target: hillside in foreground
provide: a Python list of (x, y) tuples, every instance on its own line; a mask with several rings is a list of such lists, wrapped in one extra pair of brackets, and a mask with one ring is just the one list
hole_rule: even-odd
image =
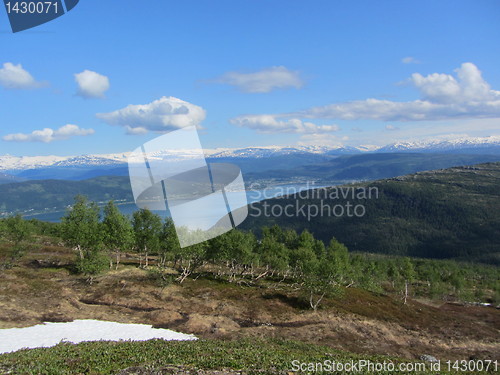
[[(286, 196), (252, 204), (249, 210), (249, 216), (241, 227), (245, 229), (257, 230), (262, 227), (276, 224), (284, 228), (299, 230), (307, 229), (320, 239), (326, 241), (334, 236), (351, 250), (367, 252), (437, 258), (458, 258), (500, 264), (500, 162), (465, 167), (457, 167), (420, 173), (366, 183), (317, 190), (313, 192)], [(348, 204), (364, 206), (365, 216), (348, 215), (347, 208)], [(320, 207), (320, 215), (307, 217), (308, 208)], [(362, 191), (371, 192), (371, 197), (357, 196)], [(286, 205), (290, 207), (291, 215), (284, 214)], [(335, 212), (345, 214), (337, 216), (333, 209), (336, 205), (341, 207)], [(321, 215), (321, 205), (328, 206)]]
[[(385, 284), (386, 292), (376, 292), (355, 286), (345, 288), (339, 293), (326, 297), (317, 311), (311, 310), (297, 286), (283, 280), (282, 276), (254, 280), (242, 278), (237, 282), (230, 282), (221, 275), (220, 266), (208, 264), (182, 284), (159, 278), (155, 270), (156, 257), (151, 257), (149, 269), (138, 267), (138, 254), (124, 254), (118, 270), (110, 270), (99, 276), (89, 286), (84, 275), (75, 274), (72, 267), (75, 257), (75, 251), (43, 237), (32, 245), (31, 251), (12, 267), (0, 271), (0, 328), (29, 326), (47, 321), (62, 322), (77, 319), (95, 319), (129, 323), (144, 323), (185, 333), (193, 333), (202, 340), (198, 342), (167, 343), (157, 340), (146, 343), (84, 343), (77, 345), (63, 343), (52, 349), (33, 349), (0, 356), (0, 374), (150, 374), (242, 374), (254, 369), (260, 374), (289, 374), (291, 359), (321, 361), (325, 359), (344, 361), (360, 359), (402, 361), (418, 361), (422, 355), (432, 355), (442, 360), (467, 359), (495, 360), (500, 352), (498, 338), (500, 315), (495, 307), (446, 302), (449, 295), (444, 299), (410, 298), (406, 304), (390, 283)], [(476, 272), (494, 275), (495, 269), (482, 266)], [(436, 263), (435, 267), (446, 273), (450, 265)], [(166, 274), (176, 275), (174, 268), (166, 267)], [(193, 368), (201, 368), (200, 372), (187, 372)], [(419, 288), (420, 281), (414, 281), (414, 289)], [(8, 247), (4, 244), (1, 249), (4, 254)]]

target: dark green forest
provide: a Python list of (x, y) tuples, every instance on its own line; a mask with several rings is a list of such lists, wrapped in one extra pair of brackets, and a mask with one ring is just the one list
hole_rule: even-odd
[[(487, 163), (468, 167), (460, 167), (426, 172), (367, 183), (348, 185), (323, 189), (320, 196), (314, 192), (291, 195), (252, 204), (249, 209), (249, 217), (240, 227), (260, 234), (258, 228), (275, 225), (297, 231), (307, 230), (326, 243), (333, 237), (344, 244), (352, 251), (416, 257), (476, 261), (500, 265), (500, 163)], [(294, 214), (303, 205), (307, 214), (308, 207), (321, 207), (322, 203), (330, 208), (338, 206), (345, 211), (343, 215), (336, 216), (327, 210), (309, 219), (301, 213), (290, 215), (283, 214), (287, 205)], [(369, 197), (343, 197), (339, 189), (360, 191), (374, 189), (379, 193)], [(348, 215), (346, 206), (362, 206), (364, 215)]]

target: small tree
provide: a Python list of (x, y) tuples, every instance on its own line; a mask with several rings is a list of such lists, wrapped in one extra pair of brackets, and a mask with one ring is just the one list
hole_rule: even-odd
[(290, 251), (290, 265), (294, 273), (295, 278), (299, 280), (303, 279), (306, 275), (310, 275), (315, 273), (318, 266), (318, 259), (312, 247), (302, 247), (295, 250)]
[(403, 259), (403, 263), (401, 269), (401, 275), (405, 281), (404, 280), (405, 285), (404, 292), (404, 304), (406, 304), (409, 296), (409, 287), (414, 281), (416, 273), (415, 274), (415, 269), (413, 263), (410, 258), (406, 257)]
[(253, 234), (245, 232), (235, 229), (214, 238), (208, 241), (207, 255), (207, 259), (215, 263), (224, 263), (229, 270), (229, 281), (231, 282), (236, 281), (236, 277), (238, 274), (242, 275), (255, 261), (255, 254), (252, 252), (256, 242)]
[(206, 258), (207, 242), (203, 242), (182, 248), (178, 247), (176, 257), (178, 259), (177, 264), (180, 269), (180, 275), (176, 280), (181, 284), (200, 267), (206, 262)]
[(175, 259), (175, 254), (179, 254), (180, 246), (179, 242), (173, 221), (171, 218), (166, 218), (163, 224), (160, 236), (160, 244), (159, 248), (160, 260), (159, 262), (161, 267), (165, 267), (166, 261)]
[(269, 232), (264, 232), (264, 236), (257, 248), (260, 264), (266, 268), (257, 278), (265, 277), (269, 274), (273, 275), (276, 272), (280, 273), (286, 271), (289, 267), (289, 250), (283, 243), (279, 242), (273, 234)]
[(304, 275), (305, 286), (309, 293), (309, 303), (315, 312), (319, 305), (327, 294), (333, 295), (341, 293), (342, 287), (351, 285), (352, 281), (348, 284), (348, 278), (351, 273), (351, 268), (348, 250), (346, 246), (339, 242), (333, 237), (327, 248), (323, 257), (317, 258), (317, 262), (310, 262)]
[(325, 296), (329, 295), (331, 296), (340, 294), (341, 290), (341, 286), (336, 280), (336, 269), (333, 263), (324, 258), (314, 262), (310, 262), (307, 271), (304, 275), (304, 286), (309, 295), (309, 303), (312, 309), (316, 312), (319, 305), (323, 300)]
[[(162, 229), (162, 221), (160, 217), (147, 209), (141, 209), (133, 213), (133, 220), (132, 222), (135, 240), (135, 245), (140, 254), (144, 254), (145, 260), (145, 267), (148, 267), (148, 254), (158, 252), (160, 245), (160, 237)], [(140, 261), (140, 265), (142, 268), (142, 255)]]
[(349, 280), (349, 276), (351, 275), (351, 266), (349, 252), (346, 246), (338, 241), (336, 238), (332, 238), (326, 250), (326, 254), (325, 261), (329, 264), (330, 270), (336, 282), (340, 284), (348, 285), (352, 284), (353, 280)]
[(24, 253), (25, 249), (25, 242), (30, 240), (31, 236), (33, 232), (33, 228), (31, 224), (23, 219), (21, 215), (17, 214), (4, 220), (4, 226), (3, 230), (7, 239), (13, 243), (13, 246), (11, 252), (11, 256), (12, 262), (22, 257)]
[(62, 219), (61, 228), (61, 235), (64, 241), (69, 245), (74, 247), (78, 252), (78, 259), (76, 265), (76, 269), (81, 273), (88, 275), (88, 281), (92, 284), (94, 276), (106, 268), (109, 260), (106, 256), (101, 253), (103, 241), (103, 236), (100, 220), (100, 210), (95, 202), (88, 203), (87, 199), (82, 196), (77, 196), (73, 206)]
[[(119, 209), (114, 205), (113, 201), (109, 201), (104, 210), (104, 218), (102, 223), (104, 244), (108, 250), (115, 252), (116, 258), (116, 268), (117, 270), (120, 260), (120, 256), (123, 251), (132, 247), (134, 239), (132, 225), (129, 219), (119, 211)], [(110, 257), (110, 269), (112, 266), (112, 262)]]

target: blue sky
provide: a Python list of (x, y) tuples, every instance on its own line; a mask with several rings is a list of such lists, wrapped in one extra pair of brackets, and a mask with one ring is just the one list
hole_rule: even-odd
[(130, 151), (159, 134), (190, 124), (198, 125), (202, 144), (205, 148), (308, 144), (315, 145), (382, 145), (402, 140), (500, 135), (500, 3), (496, 1), (308, 1), (239, 0), (217, 1), (112, 1), (84, 0), (68, 14), (44, 25), (14, 34), (10, 30), (6, 12), (0, 8), (0, 155), (68, 155)]

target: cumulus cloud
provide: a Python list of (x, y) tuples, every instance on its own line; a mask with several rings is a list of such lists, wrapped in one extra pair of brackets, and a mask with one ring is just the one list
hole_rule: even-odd
[(266, 93), (276, 89), (282, 89), (294, 87), (298, 89), (303, 86), (303, 82), (300, 76), (299, 72), (290, 70), (283, 66), (275, 66), (258, 71), (249, 73), (235, 72), (228, 72), (215, 81), (217, 82), (234, 86), (241, 91), (251, 93)]
[(36, 81), (32, 75), (27, 71), (23, 68), (21, 64), (15, 65), (9, 62), (3, 64), (3, 68), (0, 68), (0, 85), (7, 89), (29, 89), (38, 88), (46, 85), (45, 83)]
[(80, 73), (74, 74), (75, 80), (78, 86), (77, 96), (78, 95), (85, 98), (103, 98), (105, 93), (110, 87), (109, 78), (96, 72), (88, 70), (84, 70), (84, 71)]
[(261, 133), (319, 133), (334, 132), (340, 130), (339, 125), (319, 125), (309, 122), (305, 122), (297, 118), (281, 119), (274, 115), (248, 115), (246, 116), (241, 116), (231, 119), (230, 118), (230, 123), (241, 127), (247, 127), (256, 130)]
[(409, 81), (420, 93), (421, 98), (415, 101), (399, 102), (369, 98), (370, 99), (339, 103), (313, 108), (292, 115), (297, 117), (308, 118), (327, 118), (332, 119), (355, 120), (365, 119), (387, 121), (413, 121), (482, 118), (500, 118), (500, 91), (492, 90), (489, 85), (483, 78), (479, 69), (472, 63), (465, 63), (455, 70), (456, 76), (436, 73), (424, 76), (418, 73), (413, 74)]
[(404, 57), (401, 61), (405, 64), (418, 64), (421, 62), (414, 58), (415, 57), (407, 56), (409, 57)]
[(89, 135), (94, 134), (94, 129), (83, 129), (76, 125), (71, 124), (67, 124), (55, 130), (50, 128), (45, 128), (41, 130), (36, 130), (31, 133), (26, 134), (24, 133), (20, 133), (10, 134), (3, 136), (3, 141), (14, 142), (38, 142), (49, 143), (55, 141), (68, 139), (72, 137), (79, 136), (85, 136)]
[(128, 105), (127, 107), (108, 113), (98, 113), (96, 116), (111, 125), (116, 125), (125, 127), (128, 134), (143, 134), (149, 131), (160, 132), (166, 132), (193, 125), (199, 127), (201, 122), (205, 119), (206, 114), (204, 109), (198, 106), (174, 97), (163, 97), (148, 104), (138, 105)]

